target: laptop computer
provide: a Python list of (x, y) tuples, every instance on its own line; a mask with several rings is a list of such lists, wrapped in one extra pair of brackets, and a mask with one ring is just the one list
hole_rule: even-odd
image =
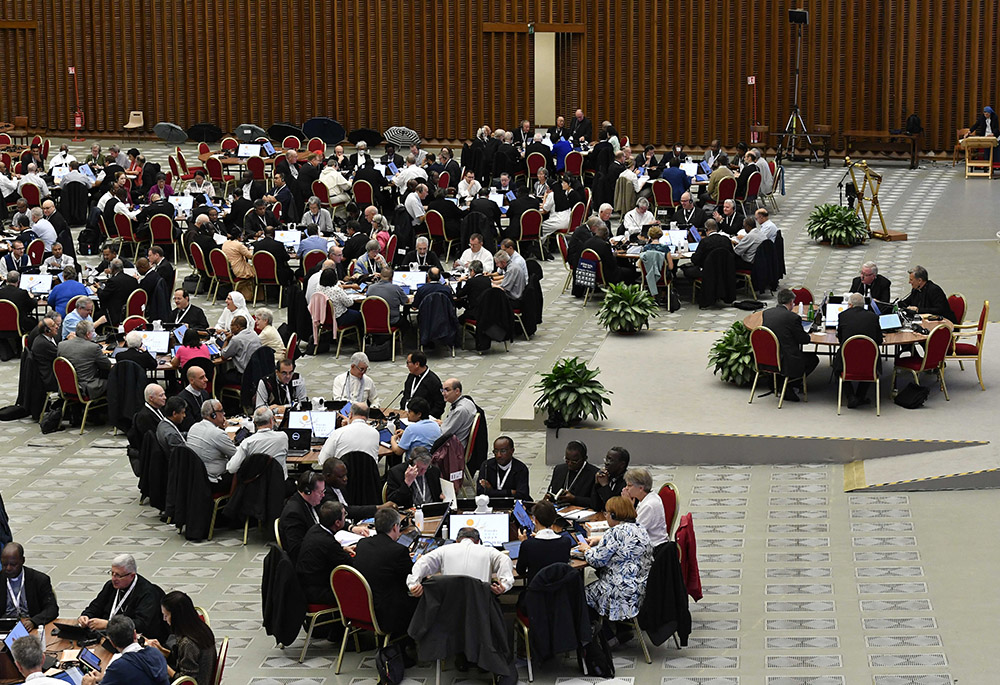
[(336, 428), (336, 424), (338, 412), (332, 411), (309, 411), (311, 421), (312, 439), (317, 442), (324, 442), (333, 432)]
[(828, 302), (825, 308), (824, 316), (825, 318), (825, 326), (828, 328), (835, 328), (838, 326), (839, 316), (840, 313), (848, 308), (848, 305), (844, 303), (838, 303)]
[(148, 351), (155, 354), (166, 354), (171, 348), (171, 333), (167, 331), (142, 331), (143, 343)]
[(23, 274), (19, 283), (20, 288), (34, 294), (48, 294), (52, 288), (53, 274)]
[(461, 529), (467, 527), (476, 528), (480, 535), (482, 544), (499, 548), (505, 543), (510, 541), (509, 513), (491, 513), (485, 514), (463, 513), (461, 514), (454, 514), (449, 517), (449, 535), (452, 540), (456, 539)]
[(168, 202), (173, 206), (178, 213), (183, 213), (188, 214), (192, 211), (194, 199), (193, 196), (183, 195), (175, 195), (168, 198)]
[(242, 143), (238, 146), (237, 153), (237, 157), (246, 158), (260, 155), (262, 145), (254, 143)]
[(285, 428), (284, 431), (288, 437), (288, 446), (287, 455), (291, 457), (298, 457), (305, 456), (311, 450), (311, 439), (312, 431), (307, 428)]

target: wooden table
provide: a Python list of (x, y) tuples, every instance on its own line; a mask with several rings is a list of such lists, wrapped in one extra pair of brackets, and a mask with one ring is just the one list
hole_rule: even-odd
[[(823, 158), (824, 168), (829, 168), (829, 156), (833, 135), (828, 133), (813, 133), (796, 133), (794, 137), (807, 139), (808, 147), (813, 154), (817, 154), (817, 148), (821, 149), (823, 153)], [(778, 139), (776, 150), (775, 164), (779, 165), (784, 156), (793, 157), (795, 151), (786, 149), (785, 144), (786, 138), (792, 137), (792, 133), (782, 132), (770, 133), (770, 136)], [(819, 139), (822, 143), (821, 148), (810, 141), (813, 139)]]
[[(883, 333), (882, 347), (905, 345), (911, 345), (924, 342), (928, 336), (908, 329), (902, 329), (897, 331)], [(835, 347), (840, 345), (836, 328), (827, 328), (822, 332), (810, 333), (810, 344)], [(762, 325), (763, 310), (757, 310), (743, 319), (744, 325), (749, 329), (754, 330)], [(953, 330), (953, 324), (945, 318), (940, 321), (930, 321), (925, 314), (921, 319), (921, 324), (930, 331), (939, 326), (943, 325)]]
[[(998, 139), (994, 136), (971, 136), (961, 140), (960, 143), (965, 150), (966, 178), (973, 177), (986, 177), (992, 179), (993, 175), (994, 148), (998, 146)], [(979, 158), (973, 153), (978, 150), (986, 151), (984, 158)]]
[[(886, 131), (874, 130), (850, 130), (842, 132), (845, 139), (845, 155), (850, 156), (853, 151), (878, 152), (904, 152), (910, 154), (910, 168), (915, 170), (918, 166), (918, 136), (904, 133), (893, 134)], [(863, 144), (858, 143), (863, 140)]]

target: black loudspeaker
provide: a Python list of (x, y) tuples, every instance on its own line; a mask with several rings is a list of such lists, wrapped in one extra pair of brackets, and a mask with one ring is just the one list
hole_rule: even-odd
[(807, 10), (797, 9), (788, 9), (789, 23), (796, 24), (808, 25), (809, 21), (809, 15)]

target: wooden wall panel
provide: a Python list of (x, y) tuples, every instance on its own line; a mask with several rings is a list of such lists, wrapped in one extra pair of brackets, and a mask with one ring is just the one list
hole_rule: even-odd
[[(69, 133), (76, 101), (67, 67), (77, 66), (87, 133), (119, 133), (131, 109), (143, 110), (148, 125), (164, 119), (186, 127), (205, 120), (230, 131), (240, 123), (300, 122), (312, 116), (332, 116), (350, 128), (410, 125), (428, 139), (467, 139), (483, 124), (510, 129), (534, 110), (531, 83), (533, 52), (527, 22), (581, 24), (585, 32), (560, 36), (556, 53), (563, 79), (555, 93), (560, 111), (568, 117), (580, 105), (595, 124), (607, 118), (635, 143), (702, 145), (717, 136), (730, 145), (748, 137), (752, 94), (745, 77), (757, 76), (758, 119), (773, 130), (783, 128), (793, 102), (795, 37), (782, 0), (698, 2), (694, 0), (514, 0), (508, 4), (475, 0), (229, 0), (5, 0), (0, 6), (0, 121), (27, 113), (32, 129)], [(812, 19), (803, 36), (801, 107), (807, 126), (830, 124), (835, 129), (901, 127), (908, 113), (918, 112), (926, 129), (924, 149), (950, 150), (956, 129), (969, 125), (984, 104), (996, 105), (1000, 75), (993, 54), (1000, 38), (1000, 0), (981, 0), (949, 6), (928, 0), (845, 3), (834, 0), (801, 0)], [(517, 26), (509, 32), (483, 32), (486, 22)], [(2, 23), (37, 22), (37, 30)]]

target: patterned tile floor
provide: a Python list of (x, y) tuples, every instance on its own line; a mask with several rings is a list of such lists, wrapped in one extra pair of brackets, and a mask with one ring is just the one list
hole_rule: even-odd
[[(604, 683), (660, 683), (664, 685), (944, 685), (960, 675), (962, 683), (983, 683), (989, 649), (977, 610), (988, 610), (993, 628), (1000, 600), (989, 582), (998, 553), (976, 547), (976, 527), (962, 526), (962, 507), (985, 518), (979, 530), (996, 530), (993, 493), (843, 494), (841, 468), (827, 465), (726, 466), (727, 456), (719, 453), (698, 467), (653, 467), (655, 481), (673, 480), (695, 519), (705, 599), (691, 606), (695, 630), (683, 651), (667, 644), (652, 649), (654, 664), (646, 665), (635, 643), (615, 654), (618, 678)], [(124, 454), (124, 439), (99, 426), (80, 436), (69, 430), (42, 437), (30, 422), (0, 423), (0, 484), (16, 536), (28, 548), (29, 564), (52, 574), (64, 617), (77, 614), (104, 583), (108, 559), (123, 550), (135, 554), (142, 572), (164, 586), (186, 590), (211, 613), (215, 633), (232, 637), (226, 682), (259, 685), (375, 684), (371, 655), (346, 654), (342, 675), (333, 675), (337, 649), (323, 641), (313, 646), (304, 665), (295, 661), (302, 641), (281, 652), (260, 628), (259, 582), (263, 547), (254, 534), (246, 548), (235, 531), (223, 531), (210, 543), (187, 543), (148, 508), (137, 505), (137, 491)], [(816, 292), (842, 288), (863, 261), (876, 258), (894, 284), (906, 283), (906, 270), (915, 259), (939, 270), (968, 254), (995, 251), (988, 213), (975, 227), (943, 226), (942, 198), (972, 192), (951, 167), (886, 170), (881, 206), (893, 225), (905, 225), (913, 240), (902, 243), (876, 243), (850, 250), (832, 250), (812, 244), (802, 229), (812, 205), (836, 199), (840, 169), (788, 168), (788, 191), (775, 218), (786, 239), (787, 284), (806, 283)], [(515, 341), (510, 352), (431, 354), (431, 365), (441, 377), (458, 376), (489, 415), (491, 436), (497, 434), (500, 417), (532, 375), (564, 355), (590, 358), (605, 336), (588, 308), (561, 290), (564, 271), (559, 262), (545, 264), (545, 321), (532, 342)], [(733, 309), (700, 310), (689, 305), (653, 321), (655, 329), (722, 330), (738, 316)], [(325, 356), (305, 359), (300, 367), (312, 395), (325, 394), (348, 360)], [(518, 455), (532, 467), (534, 490), (544, 488), (543, 432), (514, 431)], [(937, 279), (948, 291), (963, 290), (973, 304), (988, 295), (992, 283), (974, 272), (953, 270)], [(580, 677), (573, 659), (565, 658), (535, 669), (536, 682), (576, 685), (603, 681)], [(402, 360), (371, 365), (384, 405), (400, 391), (406, 371)], [(951, 566), (960, 555), (973, 568), (961, 578), (971, 596), (953, 596)], [(444, 683), (486, 682), (486, 678), (444, 670)], [(408, 671), (408, 683), (433, 683), (433, 668)], [(943, 252), (939, 243), (957, 230), (968, 243)], [(0, 403), (14, 401), (14, 383), (0, 387)], [(164, 146), (151, 145), (153, 158), (166, 155)]]

